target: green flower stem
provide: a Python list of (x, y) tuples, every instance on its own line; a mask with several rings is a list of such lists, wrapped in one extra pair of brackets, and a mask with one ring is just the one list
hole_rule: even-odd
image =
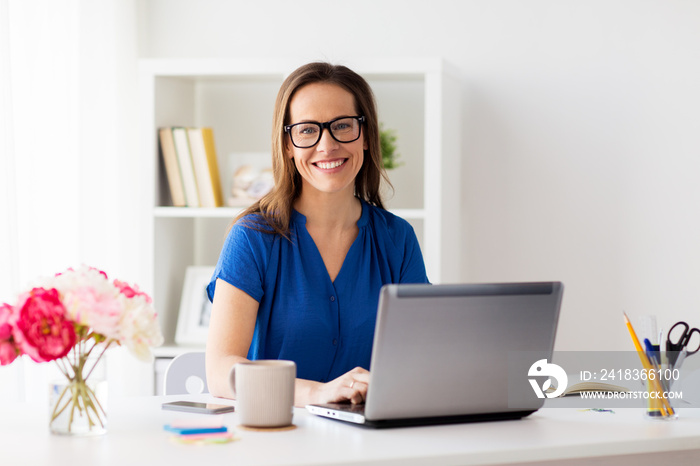
[[(109, 341), (104, 347), (102, 351), (97, 358), (94, 365), (92, 367), (86, 376), (85, 375), (85, 380), (87, 380), (92, 373), (99, 362), (113, 341)], [(97, 344), (98, 343), (95, 343), (88, 353), (89, 354), (86, 356), (86, 360), (87, 358)]]
[[(100, 403), (98, 398), (93, 390), (88, 386), (88, 388), (87, 386), (89, 400), (94, 400), (94, 403), (96, 403), (97, 407), (102, 414), (106, 416), (106, 412)], [(100, 417), (99, 413), (92, 402), (93, 401), (90, 401), (90, 405), (96, 413), (98, 415), (98, 419), (100, 419), (100, 423), (104, 426), (102, 423), (101, 417)]]
[(69, 374), (68, 369), (64, 360), (64, 357), (60, 359), (55, 361), (60, 371), (68, 378), (69, 378)]
[[(58, 368), (67, 379), (67, 383), (55, 404), (51, 418), (51, 424), (70, 407), (68, 423), (68, 432), (72, 431), (73, 422), (76, 417), (76, 410), (80, 416), (85, 415), (90, 430), (98, 424), (104, 429), (105, 423), (106, 411), (100, 403), (94, 390), (86, 384), (88, 379), (112, 342), (108, 342), (99, 354), (91, 368), (86, 367), (88, 358), (99, 343), (98, 338), (86, 333), (67, 356), (56, 361)], [(93, 340), (91, 347), (86, 340)], [(71, 396), (66, 396), (69, 389)]]
[(91, 405), (93, 410), (99, 419), (99, 416), (91, 402), (89, 398), (89, 395), (87, 391), (88, 386), (82, 385), (84, 386), (79, 387), (79, 395), (83, 405), (85, 412), (86, 417), (87, 417), (90, 428), (92, 428), (95, 424), (90, 414), (89, 408)]
[(68, 432), (71, 432), (73, 421), (75, 411), (77, 403), (78, 403), (77, 394), (77, 390), (72, 389), (72, 404), (69, 418), (68, 427)]
[(52, 422), (65, 410), (69, 403), (68, 400), (63, 407), (59, 410), (60, 403), (64, 396), (65, 396), (66, 392), (70, 386), (66, 386), (62, 391), (56, 403), (52, 416), (51, 422)]

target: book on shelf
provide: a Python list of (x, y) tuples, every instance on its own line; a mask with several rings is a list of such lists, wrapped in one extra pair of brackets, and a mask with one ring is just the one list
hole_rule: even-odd
[(173, 138), (183, 184), (185, 197), (185, 203), (187, 207), (199, 207), (200, 205), (198, 190), (191, 153), (187, 129), (184, 127), (172, 127)]
[(223, 196), (219, 174), (217, 157), (214, 143), (213, 132), (211, 128), (188, 128), (187, 130), (194, 169), (198, 190), (200, 205), (202, 207), (221, 207), (224, 205), (223, 200)]
[(183, 185), (177, 155), (174, 144), (173, 136), (171, 128), (166, 127), (159, 129), (159, 134), (160, 146), (173, 205), (178, 207), (182, 207), (186, 205)]

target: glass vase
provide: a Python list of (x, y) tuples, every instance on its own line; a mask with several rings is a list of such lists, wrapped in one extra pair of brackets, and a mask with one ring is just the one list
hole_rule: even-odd
[[(75, 436), (92, 436), (105, 434), (107, 430), (107, 415), (108, 385), (101, 371), (86, 370), (85, 364), (81, 364), (72, 376), (57, 380), (50, 384), (49, 403), (49, 423), (50, 431), (55, 434)], [(98, 364), (98, 368), (102, 365)]]

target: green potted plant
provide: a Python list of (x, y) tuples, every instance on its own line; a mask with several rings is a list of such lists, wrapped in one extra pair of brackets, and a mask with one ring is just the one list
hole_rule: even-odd
[(384, 169), (390, 170), (398, 167), (403, 164), (398, 161), (399, 157), (396, 142), (397, 140), (396, 131), (392, 129), (385, 129), (383, 124), (380, 124), (380, 144)]

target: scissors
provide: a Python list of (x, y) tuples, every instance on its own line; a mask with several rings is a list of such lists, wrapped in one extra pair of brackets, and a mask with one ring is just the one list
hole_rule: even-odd
[[(681, 363), (685, 357), (697, 353), (700, 348), (700, 330), (697, 328), (691, 328), (685, 321), (679, 321), (670, 328), (668, 335), (666, 345), (667, 356), (671, 367), (674, 367), (678, 361), (679, 357), (682, 352), (682, 357), (680, 361)], [(694, 333), (698, 334), (697, 346), (693, 350), (688, 350), (688, 346)], [(683, 329), (679, 337), (674, 341), (671, 336), (674, 329), (679, 326)]]

